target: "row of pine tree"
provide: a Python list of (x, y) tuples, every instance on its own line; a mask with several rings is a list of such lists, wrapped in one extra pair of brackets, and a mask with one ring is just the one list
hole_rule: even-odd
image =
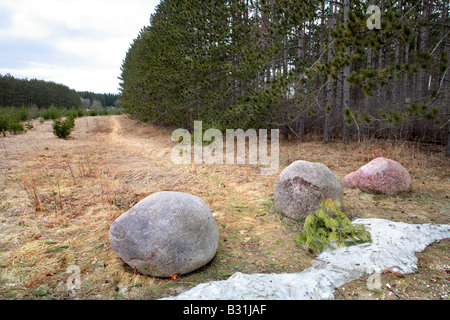
[(450, 43), (449, 2), (444, 0), (402, 0), (398, 1), (322, 0), (162, 0), (150, 20), (150, 24), (142, 29), (130, 47), (122, 65), (121, 84), (121, 105), (132, 115), (141, 120), (192, 129), (194, 120), (203, 120), (205, 128), (279, 128), (286, 136), (291, 135), (302, 139), (307, 132), (321, 133), (325, 142), (337, 137), (347, 143), (352, 139), (387, 137), (444, 141), (447, 135), (449, 114), (449, 73), (448, 55)]

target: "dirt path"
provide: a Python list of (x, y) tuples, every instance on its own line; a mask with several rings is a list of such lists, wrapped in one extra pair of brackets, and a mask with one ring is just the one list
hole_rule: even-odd
[[(156, 161), (158, 165), (163, 162), (170, 163), (170, 154), (172, 146), (166, 136), (162, 136), (160, 132), (149, 127), (145, 130), (139, 126), (139, 123), (132, 120), (125, 122), (123, 118), (116, 117), (112, 117), (109, 119), (111, 122), (111, 126), (112, 130), (109, 136), (111, 143), (129, 152), (140, 153), (144, 156), (149, 158), (152, 162), (152, 163)], [(123, 127), (128, 126), (128, 129)], [(136, 134), (135, 129), (138, 129)]]

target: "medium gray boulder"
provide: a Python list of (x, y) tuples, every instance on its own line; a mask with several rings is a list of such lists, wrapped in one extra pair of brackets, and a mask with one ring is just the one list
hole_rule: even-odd
[(159, 277), (167, 277), (178, 273), (182, 275), (198, 269), (208, 263), (215, 256), (218, 246), (219, 232), (215, 221), (206, 203), (198, 197), (186, 193), (165, 191), (153, 194), (142, 200), (114, 221), (109, 233), (111, 247), (118, 256), (134, 269), (141, 273)]
[(342, 204), (343, 194), (343, 189), (339, 180), (329, 168), (323, 164), (304, 161), (296, 161), (291, 164), (282, 171), (279, 177), (276, 185), (274, 199), (276, 209), (283, 212), (287, 217), (298, 220), (304, 219), (306, 216), (320, 208), (320, 204), (325, 200), (329, 198), (337, 200)]

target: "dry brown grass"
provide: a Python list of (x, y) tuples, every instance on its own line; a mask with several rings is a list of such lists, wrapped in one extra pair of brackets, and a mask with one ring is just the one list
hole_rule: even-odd
[[(170, 153), (174, 144), (170, 140), (172, 130), (140, 124), (123, 116), (77, 118), (71, 140), (59, 140), (52, 135), (50, 123), (33, 123), (35, 129), (22, 135), (2, 138), (0, 165), (0, 299), (156, 299), (168, 294), (175, 294), (202, 282), (226, 278), (235, 272), (296, 272), (308, 267), (313, 257), (295, 243), (301, 224), (277, 215), (273, 206), (273, 194), (277, 176), (260, 176), (259, 166), (243, 165), (174, 165), (170, 160)], [(139, 275), (121, 262), (110, 248), (108, 234), (111, 223), (126, 210), (148, 195), (163, 190), (183, 191), (199, 196), (209, 205), (219, 227), (220, 241), (217, 255), (209, 264), (200, 270), (172, 281)], [(306, 142), (283, 141), (280, 150), (280, 171), (293, 161), (300, 159), (325, 163), (340, 179), (375, 157), (384, 156), (400, 161), (411, 173), (415, 180), (412, 192), (391, 197), (365, 194), (357, 190), (346, 189), (344, 198), (345, 210), (349, 215), (363, 217), (377, 217), (416, 223), (449, 223), (449, 204), (448, 200), (449, 162), (441, 153), (415, 144), (375, 141), (349, 145), (333, 142), (325, 145), (312, 139)], [(77, 265), (81, 271), (81, 290), (67, 291), (66, 282), (70, 275), (66, 272), (69, 265)], [(440, 257), (439, 263), (448, 265), (448, 246), (432, 246), (429, 250), (432, 257)]]

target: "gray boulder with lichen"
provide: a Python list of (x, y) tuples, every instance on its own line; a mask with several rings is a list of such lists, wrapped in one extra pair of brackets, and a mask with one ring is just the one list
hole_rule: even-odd
[(343, 194), (343, 189), (339, 180), (329, 168), (323, 164), (310, 162), (300, 160), (292, 163), (281, 172), (276, 185), (274, 198), (276, 210), (283, 212), (287, 217), (298, 220), (304, 219), (308, 215), (318, 210), (322, 202), (329, 198), (337, 200), (342, 204)]

